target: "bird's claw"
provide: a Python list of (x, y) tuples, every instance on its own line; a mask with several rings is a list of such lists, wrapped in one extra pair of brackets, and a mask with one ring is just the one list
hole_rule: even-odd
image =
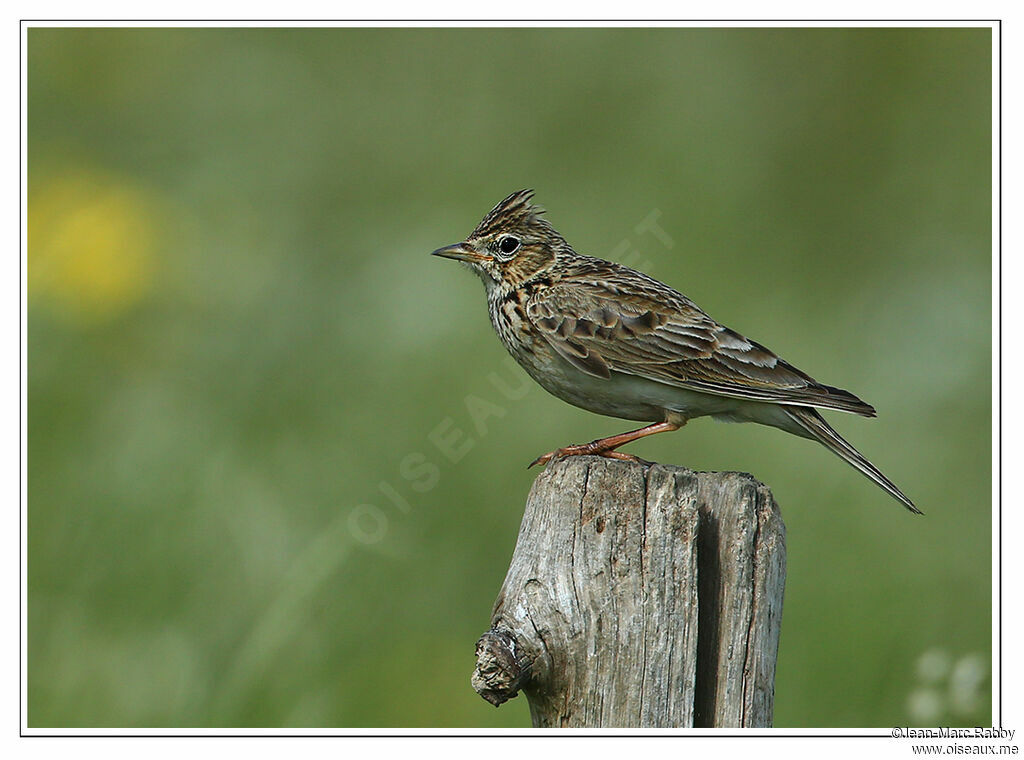
[(535, 458), (529, 465), (528, 463), (527, 469), (530, 469), (539, 464), (545, 464), (553, 458), (556, 452), (550, 452)]
[(602, 449), (591, 444), (567, 446), (547, 453), (538, 457), (529, 464), (527, 470), (539, 464), (544, 465), (555, 459), (571, 456), (594, 455), (642, 464), (649, 465), (647, 461), (633, 455), (611, 449)]
[(653, 463), (643, 459), (634, 455), (617, 451), (612, 450), (601, 453), (600, 455), (607, 457), (644, 465), (649, 466)]

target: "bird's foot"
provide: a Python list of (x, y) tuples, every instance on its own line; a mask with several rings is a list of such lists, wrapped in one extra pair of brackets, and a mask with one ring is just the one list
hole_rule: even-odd
[(651, 463), (636, 456), (608, 448), (606, 443), (601, 439), (587, 444), (573, 445), (551, 451), (537, 458), (528, 465), (528, 469), (540, 464), (544, 465), (555, 459), (572, 456), (595, 455), (647, 465)]

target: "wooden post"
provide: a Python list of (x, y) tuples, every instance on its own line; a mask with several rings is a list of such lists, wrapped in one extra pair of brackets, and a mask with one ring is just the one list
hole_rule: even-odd
[(535, 727), (764, 727), (772, 724), (775, 664), (778, 645), (785, 575), (785, 528), (771, 492), (750, 475), (738, 473), (697, 473), (681, 467), (638, 464), (596, 457), (572, 457), (554, 462), (537, 478), (529, 496), (512, 561), (494, 607), (490, 628), (478, 641), (473, 687), (495, 706), (525, 691)]

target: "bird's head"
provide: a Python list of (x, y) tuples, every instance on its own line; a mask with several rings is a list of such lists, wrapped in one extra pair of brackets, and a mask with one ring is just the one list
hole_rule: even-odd
[(531, 204), (533, 190), (522, 190), (508, 196), (489, 212), (465, 241), (434, 250), (432, 254), (464, 262), (480, 276), (489, 290), (497, 284), (516, 286), (542, 274), (553, 266), (561, 253), (571, 250), (563, 237), (541, 216), (544, 210)]

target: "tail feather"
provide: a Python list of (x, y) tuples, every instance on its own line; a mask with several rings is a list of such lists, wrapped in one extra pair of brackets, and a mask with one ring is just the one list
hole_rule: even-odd
[(848, 391), (836, 387), (820, 384), (819, 389), (823, 391), (823, 398), (819, 400), (816, 406), (825, 406), (867, 417), (877, 417), (876, 411), (872, 406)]
[(901, 503), (910, 511), (917, 514), (923, 514), (906, 495), (859, 452), (833, 429), (816, 410), (807, 407), (785, 406), (783, 411), (794, 421), (803, 435), (819, 442), (864, 474)]

